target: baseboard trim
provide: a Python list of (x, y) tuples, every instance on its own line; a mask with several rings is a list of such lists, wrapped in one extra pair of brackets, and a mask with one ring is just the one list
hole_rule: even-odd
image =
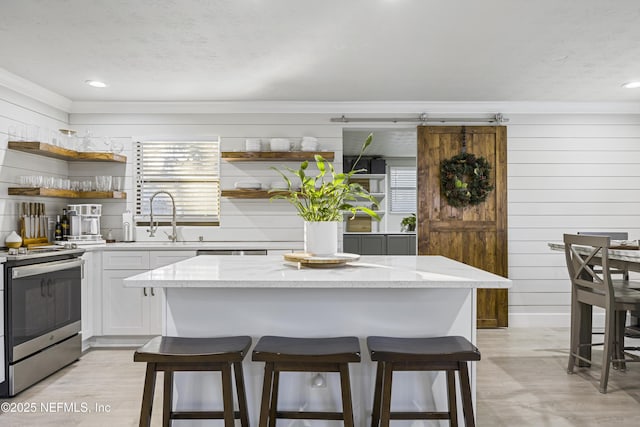
[[(570, 313), (511, 313), (509, 316), (509, 327), (563, 327), (567, 328), (570, 327)], [(604, 313), (593, 313), (593, 328), (604, 328)]]
[(125, 348), (138, 348), (157, 335), (151, 336), (105, 336), (93, 337), (90, 339), (83, 342), (83, 349), (86, 342), (89, 348), (114, 348), (118, 347)]

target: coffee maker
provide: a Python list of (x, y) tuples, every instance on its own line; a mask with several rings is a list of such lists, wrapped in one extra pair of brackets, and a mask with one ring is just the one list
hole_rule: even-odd
[(67, 213), (70, 227), (69, 234), (67, 238), (67, 242), (75, 243), (79, 245), (102, 244), (106, 243), (100, 233), (101, 204), (75, 204), (67, 206)]

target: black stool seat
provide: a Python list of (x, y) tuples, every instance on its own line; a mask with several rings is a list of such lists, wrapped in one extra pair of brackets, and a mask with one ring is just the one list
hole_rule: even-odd
[[(259, 427), (275, 427), (277, 418), (289, 419), (343, 420), (345, 427), (354, 427), (352, 400), (348, 364), (352, 362), (360, 362), (361, 358), (358, 337), (304, 338), (296, 338), (276, 336), (265, 336), (260, 338), (253, 351), (252, 361), (265, 361), (265, 370), (259, 423)], [(342, 412), (298, 411), (277, 411), (279, 379), (280, 372), (340, 372), (342, 403)]]
[(396, 360), (413, 361), (479, 361), (481, 357), (479, 350), (465, 338), (458, 336), (426, 338), (402, 338), (392, 337), (372, 336), (367, 338), (367, 344), (371, 357), (372, 361), (392, 361)]
[[(164, 371), (163, 422), (163, 426), (168, 427), (174, 419), (223, 419), (225, 427), (234, 427), (235, 419), (240, 419), (242, 427), (249, 427), (246, 394), (243, 376), (242, 363), (251, 345), (251, 336), (237, 336), (206, 338), (162, 337), (154, 338), (134, 352), (134, 362), (147, 362), (146, 373), (139, 426), (150, 427), (156, 376), (157, 371)], [(222, 378), (223, 411), (173, 411), (173, 373), (183, 371), (220, 371)], [(239, 411), (234, 411), (233, 403), (232, 367), (235, 380)]]
[[(372, 414), (372, 427), (389, 427), (391, 419), (402, 420), (449, 419), (451, 426), (457, 427), (458, 421), (456, 398), (455, 372), (458, 372), (460, 383), (464, 418), (467, 427), (475, 426), (467, 362), (481, 360), (481, 354), (475, 346), (463, 337), (453, 336), (426, 338), (408, 338), (372, 336), (367, 338), (367, 344), (371, 359), (378, 362)], [(445, 371), (447, 376), (448, 402), (448, 412), (391, 412), (392, 378), (395, 371)]]
[(296, 338), (276, 336), (265, 336), (260, 338), (253, 351), (252, 361), (272, 361), (309, 362), (313, 363), (314, 361), (340, 363), (361, 362), (359, 341), (357, 337), (308, 338)]
[(134, 362), (190, 362), (205, 361), (209, 362), (222, 361), (242, 361), (247, 353), (251, 345), (251, 336), (237, 336), (214, 338), (193, 338), (160, 336), (152, 339), (134, 353)]

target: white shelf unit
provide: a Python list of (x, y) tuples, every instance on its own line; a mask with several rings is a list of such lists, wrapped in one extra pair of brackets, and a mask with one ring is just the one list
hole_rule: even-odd
[[(371, 233), (380, 232), (385, 232), (387, 228), (386, 225), (386, 206), (387, 184), (387, 174), (354, 174), (351, 179), (362, 180), (367, 180), (369, 184), (369, 193), (377, 199), (379, 203), (379, 208), (374, 211), (381, 217), (380, 221), (372, 220), (371, 229)], [(353, 215), (349, 212), (345, 212), (344, 215), (345, 220), (344, 231), (347, 232), (347, 220)], [(360, 205), (365, 205), (370, 202), (363, 200), (354, 203)], [(368, 215), (364, 213), (358, 212), (355, 217), (367, 217)]]

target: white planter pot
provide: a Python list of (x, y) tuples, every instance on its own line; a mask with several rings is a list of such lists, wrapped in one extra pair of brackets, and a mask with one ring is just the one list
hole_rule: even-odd
[(304, 222), (304, 251), (315, 255), (324, 256), (333, 255), (338, 252), (338, 222), (324, 221), (326, 222)]

